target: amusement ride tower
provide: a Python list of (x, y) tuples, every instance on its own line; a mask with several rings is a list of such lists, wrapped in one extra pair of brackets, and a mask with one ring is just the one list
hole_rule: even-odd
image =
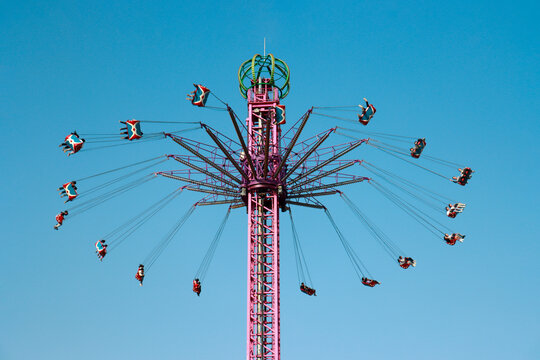
[(286, 171), (281, 154), (281, 126), (285, 121), (285, 108), (279, 101), (287, 95), (289, 84), (289, 69), (285, 63), (270, 54), (266, 56), (256, 55), (241, 66), (239, 72), (240, 89), (242, 94), (248, 101), (247, 134), (247, 151), (242, 152), (241, 161), (245, 175), (242, 191), (242, 195), (247, 205), (248, 221), (247, 324), (247, 359), (280, 360), (280, 304), (279, 219), (279, 210), (284, 208), (286, 192), (285, 179)]
[[(324, 210), (362, 284), (371, 287), (381, 284), (375, 280), (318, 197), (338, 194), (369, 232), (383, 247), (392, 260), (404, 269), (416, 266), (416, 262), (402, 250), (353, 203), (338, 187), (366, 181), (376, 190), (436, 236), (453, 246), (464, 237), (403, 198), (378, 179), (438, 210), (446, 209), (446, 217), (454, 218), (466, 208), (464, 203), (448, 203), (451, 199), (364, 160), (354, 159), (340, 160), (345, 155), (364, 144), (464, 187), (474, 172), (470, 167), (457, 168), (460, 174), (451, 178), (416, 163), (426, 145), (426, 139), (377, 132), (372, 134), (383, 139), (358, 137), (369, 133), (364, 130), (334, 127), (299, 142), (299, 138), (311, 115), (368, 125), (377, 110), (364, 98), (366, 105), (311, 107), (283, 134), (281, 127), (286, 123), (285, 106), (280, 103), (289, 93), (289, 69), (286, 63), (270, 54), (257, 54), (240, 66), (238, 77), (241, 95), (247, 100), (248, 113), (245, 126), (230, 106), (201, 84), (194, 84), (195, 89), (187, 98), (197, 107), (228, 112), (237, 136), (234, 140), (205, 123), (188, 121), (170, 121), (132, 120), (122, 121), (121, 136), (106, 134), (89, 134), (97, 137), (87, 143), (104, 143), (103, 148), (145, 141), (169, 139), (182, 147), (185, 153), (163, 155), (64, 183), (59, 190), (66, 203), (78, 197), (80, 182), (136, 166), (145, 166), (90, 189), (88, 193), (96, 192), (172, 158), (183, 165), (181, 169), (153, 172), (88, 200), (77, 203), (56, 215), (56, 231), (63, 224), (65, 215), (70, 219), (108, 200), (160, 176), (180, 181), (182, 185), (150, 207), (102, 237), (95, 244), (99, 259), (116, 248), (185, 190), (204, 193), (205, 197), (193, 204), (141, 263), (135, 277), (142, 287), (144, 277), (197, 207), (228, 204), (229, 208), (193, 280), (193, 291), (200, 296), (204, 279), (231, 209), (246, 207), (248, 216), (247, 307), (247, 360), (280, 360), (280, 211), (289, 211), (301, 292), (315, 296), (290, 211), (291, 205)], [(145, 133), (143, 138), (141, 123), (151, 125), (155, 123), (199, 124), (194, 127), (171, 132)], [(70, 155), (82, 150), (85, 140), (74, 130), (60, 146)], [(209, 144), (185, 137), (184, 133), (203, 129), (213, 142)], [(377, 179), (342, 172), (356, 164), (375, 175)], [(346, 143), (320, 147), (334, 133), (353, 139)], [(357, 120), (322, 113), (331, 110), (359, 112)], [(458, 164), (424, 154), (422, 159), (453, 168)], [(408, 152), (387, 142), (415, 142)], [(205, 106), (210, 95), (214, 96), (225, 107)], [(308, 277), (304, 277), (304, 266)]]
[[(279, 103), (289, 92), (289, 69), (286, 63), (270, 54), (263, 56), (258, 54), (240, 66), (239, 72), (240, 92), (248, 103), (248, 114), (246, 122), (247, 145), (236, 122), (234, 112), (228, 107), (230, 115), (242, 147), (239, 166), (235, 166), (242, 176), (241, 195), (243, 205), (247, 206), (248, 222), (247, 360), (280, 360), (280, 246), (279, 211), (290, 211), (291, 205), (327, 210), (315, 197), (337, 194), (337, 187), (364, 181), (370, 178), (340, 173), (345, 169), (362, 162), (360, 160), (340, 161), (341, 157), (366, 142), (365, 138), (339, 145), (319, 149), (323, 143), (337, 128), (332, 128), (301, 142), (297, 142), (313, 110), (309, 109), (288, 131), (290, 137), (282, 136), (281, 126), (286, 123), (285, 106)], [(328, 171), (327, 166), (338, 165)], [(287, 145), (282, 146), (286, 139)]]

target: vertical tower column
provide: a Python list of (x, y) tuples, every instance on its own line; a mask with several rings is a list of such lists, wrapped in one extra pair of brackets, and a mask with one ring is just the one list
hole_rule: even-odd
[(279, 180), (272, 179), (273, 170), (280, 161), (280, 127), (276, 120), (276, 107), (279, 103), (279, 93), (271, 84), (269, 79), (257, 79), (258, 84), (247, 92), (248, 103), (247, 134), (248, 150), (254, 164), (255, 174), (247, 166), (245, 170), (248, 175), (247, 184), (248, 234), (248, 287), (247, 360), (280, 360), (279, 261), (279, 201), (278, 190)]

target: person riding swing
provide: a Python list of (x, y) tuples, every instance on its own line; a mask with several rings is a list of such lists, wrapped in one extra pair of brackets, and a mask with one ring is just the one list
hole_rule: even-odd
[(135, 278), (140, 282), (140, 286), (143, 286), (143, 282), (145, 274), (144, 271), (144, 265), (142, 264), (140, 264), (136, 273)]
[(307, 286), (302, 282), (300, 286), (300, 290), (304, 293), (310, 296), (316, 296), (316, 290)]
[(102, 261), (104, 257), (105, 257), (107, 253), (107, 249), (108, 245), (104, 242), (106, 241), (102, 239), (103, 240), (99, 240), (95, 243), (96, 251), (97, 255), (100, 261)]
[(371, 279), (370, 279), (366, 277), (362, 277), (362, 284), (369, 287), (373, 287), (380, 284), (381, 283), (375, 280)]
[(196, 277), (193, 281), (193, 287), (192, 289), (199, 297), (202, 289), (202, 288), (200, 280), (197, 278)]
[(411, 266), (415, 267), (416, 265), (416, 264), (415, 260), (409, 257), (405, 257), (399, 256), (398, 260), (399, 266), (405, 269), (409, 268), (409, 266)]

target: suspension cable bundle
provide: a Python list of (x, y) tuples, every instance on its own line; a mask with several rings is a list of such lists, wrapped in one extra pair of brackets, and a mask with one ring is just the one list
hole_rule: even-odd
[[(128, 165), (118, 168), (110, 170), (83, 178), (75, 181), (78, 182), (89, 179), (97, 177), (121, 170), (134, 166), (153, 161), (151, 164), (122, 176), (117, 177), (104, 183), (97, 185), (89, 189), (85, 190), (82, 194), (78, 195), (78, 199), (85, 197), (95, 192), (97, 192), (109, 186), (133, 176), (138, 174), (142, 171), (151, 168), (160, 164), (164, 162), (168, 159), (167, 155), (163, 155), (158, 157), (143, 161)], [(71, 208), (74, 209), (84, 204), (78, 204), (74, 206)]]
[(392, 260), (396, 260), (400, 256), (404, 254), (404, 251), (399, 248), (380, 228), (370, 221), (368, 217), (342, 192), (339, 192), (341, 197), (351, 210), (368, 230), (375, 239), (380, 243), (387, 254), (389, 255)]
[(109, 246), (109, 252), (115, 249), (149, 220), (182, 193), (184, 186), (175, 190), (146, 209), (113, 230), (102, 238), (108, 240)]
[[(414, 137), (391, 134), (346, 128), (339, 126), (335, 128), (341, 131), (336, 131), (337, 134), (353, 139), (360, 139), (356, 136), (349, 135), (350, 132), (359, 133), (371, 136), (374, 136), (367, 140), (367, 144), (378, 150), (424, 170), (445, 179), (452, 180), (451, 178), (437, 171), (435, 171), (425, 166), (421, 165), (416, 161), (411, 160), (411, 157), (418, 159), (425, 145), (425, 139), (419, 139), (413, 144), (414, 147), (409, 149), (387, 143), (378, 139), (380, 138), (386, 141), (401, 142), (411, 144), (411, 140), (417, 139)], [(421, 157), (436, 164), (454, 169), (457, 167), (465, 168), (460, 164), (425, 154)], [(415, 150), (417, 146), (416, 144), (419, 144), (418, 152)], [(323, 114), (317, 114), (320, 115), (326, 116)]]
[(125, 185), (116, 188), (108, 192), (98, 196), (94, 198), (73, 206), (67, 209), (70, 213), (70, 217), (72, 218), (85, 212), (109, 200), (145, 183), (153, 179), (155, 179), (155, 175), (149, 174), (135, 180)]
[(335, 222), (328, 209), (325, 208), (324, 211), (337, 234), (344, 248), (346, 253), (350, 260), (359, 279), (362, 280), (366, 277), (366, 273), (369, 278), (373, 278), (371, 274), (342, 233)]
[[(440, 238), (440, 234), (446, 234), (440, 227), (444, 228), (451, 233), (453, 232), (449, 228), (421, 210), (411, 204), (406, 202), (393, 192), (374, 180), (370, 181), (370, 183), (372, 186), (384, 196), (396, 205), (415, 220), (438, 238)], [(436, 226), (436, 224), (440, 226)]]
[(146, 273), (150, 269), (166, 248), (171, 242), (174, 237), (185, 223), (194, 211), (197, 205), (192, 205), (187, 211), (177, 222), (170, 230), (167, 234), (154, 248), (144, 260), (142, 264), (146, 264)]
[(292, 214), (292, 210), (289, 209), (290, 220), (291, 222), (293, 242), (295, 255), (297, 275), (299, 283), (307, 284), (310, 288), (314, 288), (314, 286), (307, 264), (301, 245)]
[(226, 214), (216, 232), (197, 271), (194, 278), (199, 279), (202, 283), (205, 278), (215, 253), (223, 232), (231, 211), (230, 205)]
[[(167, 134), (176, 134), (199, 130), (200, 126), (170, 132), (164, 133), (166, 132), (145, 133), (143, 137), (136, 141), (126, 141), (125, 139), (119, 138), (119, 134), (81, 134), (81, 137), (85, 136), (88, 140), (85, 143), (92, 144), (99, 144), (98, 146), (94, 146), (80, 150), (80, 152), (85, 152), (114, 147), (147, 142), (163, 140), (167, 137)], [(200, 124), (200, 122), (185, 122), (163, 121), (156, 121), (142, 120), (137, 122), (158, 123), (190, 124)]]
[(95, 174), (91, 175), (78, 179), (74, 181), (79, 182), (93, 178), (102, 176), (107, 174), (125, 169), (131, 167), (156, 160), (168, 156), (166, 155), (160, 155), (162, 156), (154, 157), (149, 159), (126, 165), (116, 168), (108, 170)]
[[(361, 165), (365, 167), (369, 171), (375, 174), (379, 177), (399, 188), (406, 192), (405, 187), (407, 187), (432, 199), (435, 201), (445, 203), (449, 202), (453, 202), (453, 199), (422, 186), (415, 183), (389, 171), (376, 166), (373, 164), (366, 161), (363, 161)], [(405, 186), (399, 186), (398, 182)]]
[[(362, 164), (366, 169), (376, 175), (381, 179), (418, 201), (438, 212), (441, 212), (445, 205), (445, 200), (452, 202), (452, 200), (425, 188), (421, 188), (415, 185), (413, 182), (407, 181), (391, 173), (376, 167), (371, 164)], [(383, 175), (383, 172), (390, 175)], [(436, 203), (432, 201), (436, 201)]]

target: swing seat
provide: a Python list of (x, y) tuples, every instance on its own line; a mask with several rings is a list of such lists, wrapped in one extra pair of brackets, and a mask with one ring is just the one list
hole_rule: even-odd
[(362, 109), (363, 109), (362, 113), (358, 115), (358, 119), (361, 124), (366, 125), (369, 123), (369, 122), (373, 117), (376, 112), (375, 108), (372, 104), (368, 104), (365, 108), (363, 106)]
[(285, 105), (276, 105), (275, 110), (275, 120), (278, 125), (282, 125), (286, 123), (285, 110)]
[(74, 200), (78, 195), (73, 182), (69, 182), (62, 185), (62, 188), (64, 189), (66, 196), (67, 194), (68, 200), (65, 202)]
[(136, 140), (142, 138), (143, 132), (142, 134), (141, 128), (140, 121), (134, 120), (128, 120), (125, 122), (126, 126), (126, 128), (122, 128), (127, 132), (127, 138), (129, 141)]
[(71, 154), (74, 154), (81, 150), (83, 146), (84, 142), (85, 141), (75, 134), (71, 134), (67, 136), (66, 135), (65, 141), (66, 145), (72, 150)]
[(208, 99), (208, 94), (209, 96), (210, 91), (209, 89), (202, 85), (192, 84), (195, 86), (195, 90), (192, 92), (190, 96), (192, 104), (199, 107), (204, 107)]

